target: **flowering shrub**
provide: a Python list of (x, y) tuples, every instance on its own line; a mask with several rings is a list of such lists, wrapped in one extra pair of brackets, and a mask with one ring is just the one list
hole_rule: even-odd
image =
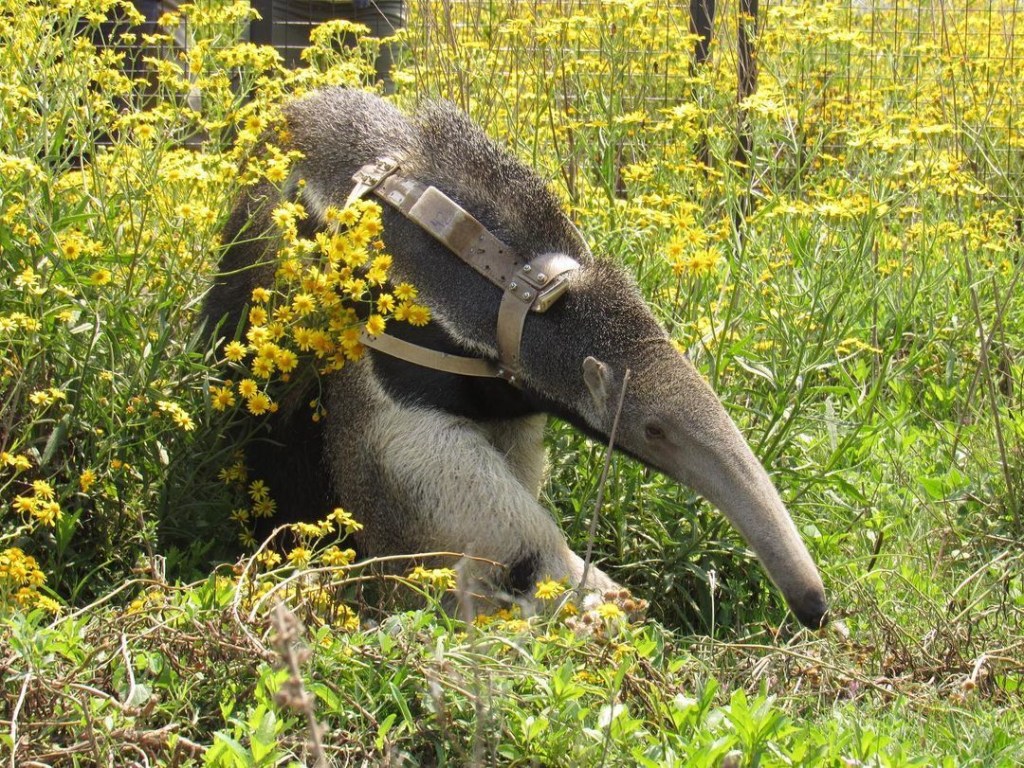
[[(217, 472), (240, 475), (231, 447), (219, 439), (227, 420), (216, 413), (232, 407), (236, 390), (210, 384), (209, 353), (195, 317), (217, 257), (218, 234), (233, 197), (242, 186), (264, 179), (281, 183), (294, 157), (274, 147), (252, 158), (254, 145), (279, 122), (279, 106), (287, 98), (323, 84), (356, 83), (368, 65), (366, 52), (323, 44), (317, 68), (285, 73), (274, 50), (239, 41), (253, 12), (245, 2), (202, 0), (163, 17), (156, 34), (141, 34), (139, 13), (125, 0), (41, 2), (0, 3), (0, 322), (0, 552), (8, 565), (0, 578), (0, 612), (8, 605), (55, 607), (54, 598), (98, 593), (132, 568), (153, 569), (157, 535), (180, 548), (184, 566), (227, 553), (210, 550), (230, 510), (231, 491), (217, 482)], [(283, 347), (273, 358), (275, 374), (284, 377), (298, 362)], [(188, 51), (176, 50), (171, 31), (187, 19)], [(272, 404), (255, 393), (243, 399), (250, 413), (270, 409)], [(266, 355), (258, 358), (262, 380), (269, 374)]]

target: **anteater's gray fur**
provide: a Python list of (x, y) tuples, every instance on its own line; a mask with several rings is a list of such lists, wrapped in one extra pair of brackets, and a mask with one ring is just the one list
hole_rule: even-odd
[[(435, 186), (462, 205), (495, 234), (526, 257), (561, 251), (581, 262), (566, 295), (547, 312), (528, 316), (522, 337), (522, 391), (503, 382), (440, 374), (373, 353), (322, 382), (329, 415), (321, 428), (313, 425), (305, 408), (284, 408), (272, 421), (271, 437), (284, 445), (258, 444), (249, 456), (255, 473), (266, 477), (286, 519), (313, 519), (341, 504), (366, 525), (357, 542), (364, 555), (445, 550), (463, 552), (503, 564), (503, 569), (479, 568), (475, 576), (493, 588), (527, 593), (539, 578), (579, 579), (583, 566), (537, 498), (544, 470), (542, 434), (546, 414), (558, 414), (591, 435), (607, 440), (625, 370), (632, 370), (616, 446), (706, 495), (740, 529), (799, 618), (811, 627), (822, 624), (826, 608), (821, 580), (770, 480), (711, 391), (690, 363), (673, 349), (630, 279), (621, 270), (593, 257), (557, 201), (535, 173), (493, 143), (459, 111), (447, 104), (425, 105), (412, 120), (375, 95), (331, 88), (301, 100), (286, 110), (292, 147), (304, 154), (286, 188), (310, 211), (307, 235), (319, 228), (327, 205), (342, 206), (352, 188), (352, 173), (368, 162), (400, 152), (407, 158), (400, 173)], [(384, 242), (394, 258), (393, 278), (415, 284), (435, 320), (423, 330), (390, 323), (389, 330), (422, 344), (452, 352), (496, 359), (496, 321), (501, 292), (413, 223), (384, 206)], [(253, 287), (272, 280), (273, 245), (252, 236), (269, 231), (268, 213), (280, 201), (274, 189), (263, 185), (240, 200), (226, 229), (222, 276), (209, 294), (207, 318), (230, 336), (243, 314)], [(602, 572), (592, 570), (588, 586), (600, 590), (614, 585)], [(294, 402), (305, 403), (310, 393), (300, 392)]]

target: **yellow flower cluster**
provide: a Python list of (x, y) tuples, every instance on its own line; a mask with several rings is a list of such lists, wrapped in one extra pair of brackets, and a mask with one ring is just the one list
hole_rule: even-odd
[(0, 551), (0, 608), (5, 608), (12, 604), (25, 608), (42, 608), (53, 613), (59, 612), (60, 605), (50, 597), (40, 594), (38, 589), (45, 584), (46, 579), (35, 558), (26, 554), (19, 547), (11, 547)]
[(356, 555), (355, 551), (349, 548), (343, 549), (336, 544), (332, 544), (321, 552), (316, 551), (316, 543), (330, 535), (335, 534), (344, 538), (362, 529), (362, 525), (353, 518), (351, 514), (339, 506), (323, 519), (315, 523), (303, 522), (292, 524), (290, 530), (300, 544), (291, 550), (287, 556), (289, 563), (296, 567), (305, 567), (317, 559), (325, 565), (331, 567), (346, 566), (354, 562)]
[(473, 620), (474, 626), (508, 633), (521, 633), (529, 631), (530, 625), (529, 621), (523, 618), (518, 605), (507, 608), (502, 608), (492, 613), (476, 615)]
[(131, 601), (127, 609), (128, 614), (158, 611), (166, 606), (168, 599), (167, 593), (161, 587), (153, 586), (147, 589)]
[[(253, 6), (242, 0), (188, 3), (159, 19), (155, 33), (142, 39), (132, 25), (144, 22), (131, 0), (0, 0), (0, 297), (0, 390), (7, 395), (0, 472), (0, 549), (38, 534), (42, 540), (90, 495), (88, 523), (67, 530), (83, 542), (74, 559), (83, 572), (61, 574), (61, 583), (72, 584), (106, 554), (87, 528), (93, 524), (116, 530), (115, 559), (130, 562), (139, 531), (111, 524), (129, 510), (153, 510), (152, 490), (164, 480), (183, 437), (201, 432), (202, 397), (213, 410), (271, 413), (277, 407), (266, 390), (271, 378), (287, 379), (307, 354), (326, 367), (329, 358), (315, 356), (330, 345), (316, 335), (305, 352), (290, 340), (243, 341), (243, 356), (260, 363), (228, 382), (208, 382), (192, 332), (230, 200), (247, 184), (285, 182), (298, 153), (274, 147), (284, 102), (325, 84), (357, 86), (361, 72), (343, 64), (345, 58), (365, 59), (364, 50), (322, 51), (320, 70), (284, 71), (274, 49), (244, 41)], [(312, 312), (301, 288), (295, 290), (295, 322), (315, 332), (324, 318), (319, 298)], [(274, 501), (267, 495), (245, 505), (244, 516), (271, 515)], [(36, 468), (45, 487), (21, 483), (16, 475)], [(129, 23), (105, 26), (103, 46), (95, 34), (112, 12)], [(53, 564), (53, 555), (42, 547), (35, 553), (43, 572)], [(223, 479), (245, 485), (244, 471), (232, 465)], [(179, 24), (189, 28), (186, 51), (173, 38)], [(263, 306), (270, 310), (286, 286), (280, 285)], [(290, 255), (310, 267), (312, 255), (298, 250)], [(390, 318), (400, 305), (374, 313)], [(140, 53), (128, 68), (126, 55)]]
[(41, 326), (40, 322), (36, 319), (22, 312), (14, 312), (9, 315), (4, 316), (0, 316), (0, 332), (8, 332), (20, 329), (29, 332), (34, 332), (39, 330)]
[[(282, 202), (271, 214), (281, 241), (274, 284), (256, 287), (252, 292), (244, 340), (230, 340), (222, 349), (223, 358), (247, 375), (234, 386), (230, 381), (210, 387), (212, 407), (222, 411), (234, 407), (236, 391), (249, 413), (257, 416), (277, 411), (267, 385), (275, 381), (288, 382), (304, 358), (311, 360), (320, 374), (334, 373), (364, 354), (360, 338), (362, 330), (374, 335), (384, 333), (390, 319), (421, 326), (430, 321), (429, 308), (416, 302), (416, 288), (404, 282), (392, 287), (388, 280), (392, 262), (380, 239), (383, 229), (380, 206), (362, 199), (343, 210), (329, 207), (324, 216), (330, 227), (310, 240), (299, 236), (299, 223), (308, 215), (300, 203)], [(315, 421), (326, 413), (318, 401), (313, 405)]]
[(52, 528), (63, 515), (60, 505), (55, 498), (55, 493), (50, 483), (42, 479), (32, 481), (30, 495), (16, 495), (11, 506), (13, 510)]
[(66, 399), (66, 393), (59, 389), (52, 387), (44, 390), (37, 390), (29, 395), (29, 401), (37, 406), (45, 407), (50, 405), (59, 400)]
[(24, 471), (31, 468), (31, 462), (29, 458), (23, 454), (14, 454), (3, 450), (0, 454), (0, 465), (12, 467), (17, 471)]
[[(772, 244), (782, 242), (796, 252), (801, 237), (814, 241), (819, 265), (852, 250), (863, 237), (878, 251), (873, 278), (916, 278), (953, 248), (979, 254), (981, 269), (1009, 275), (1020, 238), (1012, 229), (984, 223), (1000, 210), (1019, 211), (1024, 89), (1017, 71), (1024, 52), (1024, 38), (1010, 22), (1020, 14), (1016, 3), (999, 0), (940, 19), (911, 4), (787, 1), (761, 9), (755, 50), (760, 72), (756, 93), (737, 100), (736, 40), (726, 25), (716, 24), (715, 43), (706, 66), (694, 70), (687, 5), (666, 3), (512, 4), (491, 11), (485, 29), (449, 8), (461, 33), (458, 46), (428, 45), (416, 73), (420, 89), (474, 94), (469, 110), (506, 143), (534, 148), (535, 162), (553, 178), (563, 179), (567, 207), (583, 220), (592, 239), (636, 260), (652, 295), (686, 337), (683, 347), (722, 342), (721, 310), (736, 306), (725, 300), (711, 316), (698, 316), (733, 283), (759, 280), (763, 305), (783, 306), (800, 287), (788, 281), (811, 270), (807, 263), (780, 262)], [(415, 24), (432, 30), (446, 23), (423, 4)], [(602, 172), (576, 173), (595, 153), (601, 156)], [(737, 162), (736, 145), (744, 131), (752, 146), (746, 158)], [(847, 328), (829, 344), (842, 358)], [(550, 82), (560, 82), (557, 108), (551, 100)], [(619, 93), (611, 108), (594, 95)], [(780, 347), (779, 340), (761, 340), (761, 352)], [(944, 231), (955, 220), (953, 240)], [(746, 217), (741, 233), (733, 224)]]
[(158, 400), (156, 404), (159, 411), (168, 415), (175, 424), (182, 430), (187, 432), (195, 430), (195, 423), (189, 414), (178, 404), (174, 402), (165, 400)]
[(356, 554), (355, 550), (350, 548), (342, 549), (336, 545), (332, 545), (325, 550), (321, 556), (321, 560), (324, 565), (331, 567), (343, 567), (352, 564), (355, 560)]
[(606, 592), (600, 596), (600, 600), (592, 603), (585, 602), (583, 611), (577, 615), (570, 615), (565, 621), (566, 626), (576, 633), (604, 640), (613, 639), (628, 623), (641, 620), (648, 606), (645, 600), (632, 597), (627, 589)]
[(276, 503), (272, 498), (270, 494), (270, 490), (266, 485), (264, 481), (258, 479), (251, 482), (248, 487), (248, 494), (252, 502), (252, 516), (259, 518), (267, 518), (271, 517), (276, 509)]
[(440, 591), (445, 591), (454, 589), (457, 583), (457, 573), (451, 568), (426, 568), (422, 566), (417, 566), (406, 576), (411, 583), (427, 586)]

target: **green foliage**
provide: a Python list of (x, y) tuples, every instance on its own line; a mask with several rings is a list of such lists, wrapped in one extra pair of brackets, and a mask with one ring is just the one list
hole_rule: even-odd
[(285, 98), (321, 83), (355, 83), (364, 64), (358, 52), (322, 51), (323, 71), (285, 74), (274, 51), (238, 42), (251, 12), (243, 3), (202, 2), (187, 7), (191, 45), (188, 66), (174, 55), (171, 18), (160, 34), (139, 44), (139, 17), (129, 1), (5, 4), (0, 25), (0, 71), (4, 72), (0, 124), (0, 360), (0, 558), (0, 610), (100, 596), (136, 568), (162, 579), (165, 555), (174, 575), (188, 577), (237, 551), (228, 517), (235, 494), (217, 475), (234, 461), (235, 446), (224, 438), (230, 419), (219, 417), (210, 343), (197, 317), (217, 253), (216, 243), (232, 199), (243, 185), (287, 176), (287, 159), (271, 152), (238, 171)]
[[(934, 701), (922, 712), (913, 699), (891, 691), (877, 698), (847, 678), (840, 688), (791, 673), (794, 659), (827, 650), (818, 643), (743, 651), (763, 674), (760, 683), (726, 663), (738, 648), (684, 645), (658, 627), (625, 625), (598, 642), (555, 620), (532, 624), (498, 621), (468, 631), (443, 619), (435, 608), (390, 615), (379, 628), (340, 630), (324, 625), (307, 631), (287, 650), (272, 639), (282, 628), (247, 623), (230, 579), (219, 577), (166, 595), (161, 603), (124, 609), (96, 606), (89, 616), (46, 626), (40, 612), (5, 622), (10, 642), (3, 693), (19, 705), (14, 735), (29, 741), (38, 760), (63, 754), (84, 764), (128, 761), (140, 748), (158, 764), (233, 766), (312, 764), (308, 722), (289, 686), (288, 654), (301, 650), (301, 687), (313, 707), (328, 757), (335, 761), (449, 764), (717, 766), (724, 763), (755, 766), (863, 764), (881, 766), (957, 764), (1009, 765), (1023, 755), (1016, 733), (1022, 723), (1019, 710), (996, 706), (970, 695), (957, 705)], [(790, 665), (788, 682), (775, 676)], [(838, 660), (843, 650), (833, 647), (826, 652)], [(814, 687), (801, 693), (795, 679)]]
[[(608, 612), (528, 620), (506, 612), (468, 626), (439, 610), (453, 573), (421, 569), (385, 580), (421, 607), (384, 614), (360, 601), (379, 577), (354, 565), (340, 538), (356, 524), (343, 513), (301, 530), (285, 560), (270, 552), (188, 585), (235, 549), (238, 488), (256, 506), (265, 494), (243, 478), (230, 440), (232, 390), (196, 320), (230, 199), (243, 184), (284, 179), (289, 158), (273, 151), (237, 172), (289, 97), (325, 83), (357, 83), (374, 46), (349, 51), (332, 44), (340, 28), (325, 28), (308, 69), (284, 73), (274, 53), (238, 41), (250, 12), (244, 3), (206, 0), (185, 9), (193, 42), (186, 66), (161, 33), (141, 74), (89, 42), (110, 9), (130, 15), (127, 2), (0, 3), (0, 713), (0, 760), (56, 764), (255, 765), (313, 764), (315, 721), (327, 756), (340, 763), (460, 765), (1011, 765), (1021, 763), (1024, 580), (1021, 264), (1021, 82), (1013, 67), (1024, 55), (1011, 4), (994, 1), (938, 20), (921, 7), (786, 3), (766, 9), (758, 36), (759, 92), (737, 102), (733, 3), (724, 3), (710, 63), (693, 72), (685, 3), (415, 3), (396, 101), (450, 97), (551, 179), (597, 253), (628, 265), (674, 340), (708, 376), (770, 471), (825, 575), (838, 627), (822, 636), (799, 631), (735, 532), (700, 499), (626, 458), (616, 458), (594, 544), (603, 567), (650, 604), (651, 621), (631, 625)], [(552, 467), (545, 495), (576, 544), (586, 541), (604, 450), (557, 423), (551, 430)], [(289, 635), (271, 616), (279, 602), (308, 627)], [(751, 148), (737, 161), (740, 132)]]

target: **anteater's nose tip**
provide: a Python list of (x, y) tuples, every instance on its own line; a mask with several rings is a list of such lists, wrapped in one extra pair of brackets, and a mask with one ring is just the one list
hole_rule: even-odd
[(811, 629), (816, 630), (824, 628), (829, 620), (829, 607), (823, 591), (811, 590), (805, 594), (804, 599), (797, 604), (791, 605), (794, 614), (803, 625)]

